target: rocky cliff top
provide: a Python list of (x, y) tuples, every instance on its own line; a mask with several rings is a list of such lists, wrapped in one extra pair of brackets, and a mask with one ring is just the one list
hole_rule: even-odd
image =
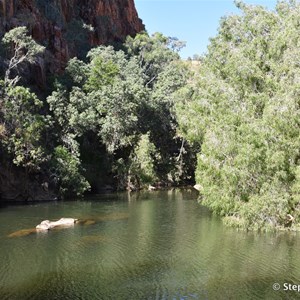
[(27, 26), (34, 39), (38, 42), (46, 47), (51, 57), (48, 61), (47, 69), (52, 73), (56, 73), (64, 69), (66, 62), (72, 57), (77, 56), (82, 57), (93, 46), (123, 41), (127, 35), (134, 35), (144, 29), (144, 25), (138, 17), (133, 0), (0, 0), (0, 36), (11, 29), (18, 26)]

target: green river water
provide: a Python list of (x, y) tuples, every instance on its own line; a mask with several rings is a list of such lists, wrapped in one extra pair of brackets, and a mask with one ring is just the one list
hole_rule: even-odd
[[(300, 294), (296, 291), (284, 291), (284, 284), (300, 284), (300, 235), (295, 233), (250, 233), (242, 232), (224, 226), (218, 217), (212, 216), (208, 210), (197, 202), (197, 193), (191, 189), (135, 193), (130, 195), (126, 193), (94, 196), (85, 200), (0, 207), (0, 300), (9, 300), (96, 299), (213, 299), (300, 299)], [(75, 224), (74, 227), (21, 236), (13, 232), (33, 228), (43, 220), (47, 219), (54, 220), (62, 217), (71, 217), (86, 221), (82, 224)], [(272, 287), (274, 283), (280, 283), (280, 291), (274, 291)]]

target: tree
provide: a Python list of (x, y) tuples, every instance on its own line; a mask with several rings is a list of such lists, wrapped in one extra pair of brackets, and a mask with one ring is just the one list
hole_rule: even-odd
[[(35, 61), (38, 55), (45, 49), (36, 43), (31, 37), (27, 35), (27, 31), (26, 27), (17, 27), (6, 33), (2, 39), (2, 43), (13, 46), (13, 55), (9, 61), (5, 74), (4, 81), (0, 81), (0, 120), (2, 136), (1, 145), (5, 153), (9, 154), (12, 158), (14, 164), (25, 168), (27, 172), (36, 172), (40, 170), (41, 164), (47, 160), (41, 140), (46, 124), (46, 118), (38, 113), (43, 105), (43, 104), (34, 93), (27, 88), (16, 85), (20, 78), (18, 66), (24, 62), (31, 63)], [(15, 71), (15, 78), (11, 76), (13, 71)]]
[[(150, 37), (144, 33), (133, 39), (129, 38), (123, 50), (116, 51), (112, 46), (102, 46), (92, 49), (87, 56), (89, 62), (85, 63), (75, 58), (70, 61), (66, 69), (66, 75), (47, 100), (55, 122), (56, 131), (60, 133), (57, 142), (79, 158), (83, 152), (89, 152), (88, 148), (98, 149), (98, 157), (106, 156), (111, 163), (112, 172), (116, 176), (120, 188), (126, 187), (131, 170), (138, 170), (135, 165), (136, 150), (143, 136), (149, 136), (149, 145), (154, 144), (157, 155), (153, 155), (153, 169), (156, 174), (153, 178), (167, 180), (174, 177), (177, 161), (183, 166), (182, 161), (176, 159), (180, 152), (181, 142), (180, 138), (176, 136), (176, 118), (173, 111), (174, 103), (173, 93), (185, 83), (187, 69), (179, 63), (179, 57), (175, 50), (183, 45), (177, 39), (169, 39), (160, 34)], [(141, 176), (136, 182), (142, 183), (143, 172), (135, 172), (135, 177)], [(88, 157), (84, 156), (87, 167), (92, 167)], [(106, 153), (102, 153), (103, 149), (101, 145), (105, 145)]]
[(299, 119), (300, 109), (298, 100), (300, 71), (298, 60), (299, 50), (297, 45), (299, 40), (298, 23), (300, 12), (300, 4), (295, 2), (279, 2), (274, 13), (259, 6), (250, 6), (238, 1), (237, 5), (243, 14), (222, 18), (218, 35), (211, 40), (208, 54), (202, 58), (201, 66), (188, 86), (181, 90), (180, 95), (183, 99), (177, 106), (177, 114), (182, 133), (189, 141), (201, 143), (201, 151), (198, 155), (196, 178), (200, 185), (203, 202), (215, 212), (225, 217), (226, 222), (244, 229), (282, 229), (288, 227), (299, 228), (299, 183), (300, 131)]
[[(104, 144), (107, 152), (105, 155), (113, 159), (121, 151), (127, 152), (123, 149), (132, 148), (138, 139), (138, 107), (145, 95), (145, 90), (143, 84), (143, 76), (135, 58), (128, 59), (123, 51), (116, 51), (110, 46), (106, 47), (101, 46), (90, 51), (88, 57), (90, 61), (86, 64), (76, 59), (71, 60), (67, 68), (67, 73), (71, 82), (67, 86), (58, 84), (56, 89), (47, 100), (55, 122), (56, 131), (60, 132), (57, 142), (70, 152), (77, 161), (82, 153), (80, 149), (84, 152), (88, 152), (90, 147), (103, 151), (100, 145)], [(94, 165), (85, 154), (87, 167), (94, 168)], [(97, 153), (100, 158), (104, 153)], [(76, 165), (80, 167), (81, 163)]]
[[(175, 60), (179, 60), (179, 56), (177, 52), (182, 48), (184, 43), (179, 41), (174, 38), (168, 38), (160, 33), (156, 33), (151, 36), (145, 33), (140, 33), (133, 38), (129, 36), (126, 40), (125, 46), (129, 55), (135, 56), (138, 61), (140, 66), (143, 70), (145, 83), (145, 86), (151, 88), (157, 79), (159, 73), (171, 62)], [(179, 44), (179, 48), (177, 47)]]
[[(16, 85), (20, 78), (19, 71), (18, 67), (25, 62), (31, 63), (35, 62), (39, 54), (43, 53), (45, 49), (44, 47), (36, 43), (29, 34), (26, 27), (16, 27), (5, 34), (2, 40), (3, 43), (7, 45), (11, 45), (13, 49), (13, 54), (9, 61), (7, 69), (5, 73), (5, 85), (9, 85), (14, 86)], [(13, 71), (17, 72), (12, 79), (11, 77)]]
[(0, 88), (2, 91), (2, 96), (0, 108), (0, 119), (2, 134), (1, 145), (5, 152), (11, 156), (14, 164), (25, 168), (27, 172), (35, 172), (40, 171), (41, 164), (47, 160), (47, 155), (45, 155), (45, 150), (41, 141), (46, 124), (46, 118), (38, 113), (43, 103), (32, 93), (28, 89), (19, 86), (13, 87), (5, 87), (3, 80), (0, 84)]
[(186, 142), (182, 148), (182, 139), (177, 133), (177, 120), (174, 112), (175, 98), (175, 92), (186, 84), (187, 76), (189, 71), (186, 65), (181, 62), (178, 53), (185, 43), (180, 41), (176, 38), (167, 38), (160, 33), (156, 33), (151, 36), (144, 33), (138, 35), (134, 38), (128, 37), (125, 44), (128, 54), (135, 57), (143, 72), (144, 84), (148, 92), (147, 98), (141, 104), (139, 114), (140, 127), (143, 134), (150, 133), (150, 140), (155, 146), (159, 154), (155, 159), (154, 165), (160, 181), (177, 183), (192, 179), (190, 166), (194, 163), (193, 152)]

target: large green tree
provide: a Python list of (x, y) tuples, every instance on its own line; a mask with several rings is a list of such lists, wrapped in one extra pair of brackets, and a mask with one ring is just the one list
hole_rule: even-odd
[(300, 39), (299, 30), (300, 4), (295, 1), (279, 1), (275, 11), (269, 11), (262, 7), (247, 5), (241, 2), (236, 3), (242, 14), (222, 18), (217, 36), (211, 40), (207, 56), (203, 57), (199, 69), (189, 85), (180, 91), (180, 97), (183, 99), (176, 109), (182, 133), (187, 139), (201, 143), (201, 151), (198, 155), (198, 161), (196, 175), (198, 184), (200, 184), (203, 203), (219, 214), (225, 217), (226, 222), (242, 228), (253, 229), (298, 228), (300, 202), (300, 122), (299, 90), (300, 84), (299, 43)]
[(178, 51), (183, 44), (174, 38), (170, 39), (160, 34), (148, 35), (144, 33), (138, 35), (134, 38), (128, 38), (122, 50), (116, 50), (111, 46), (101, 46), (91, 50), (87, 56), (87, 62), (80, 61), (76, 58), (70, 60), (64, 76), (56, 86), (55, 90), (47, 100), (55, 122), (55, 131), (60, 133), (57, 137), (57, 143), (64, 146), (71, 154), (84, 159), (83, 163), (89, 168), (95, 169), (95, 163), (89, 160), (97, 161), (99, 170), (104, 160), (108, 163), (104, 164), (108, 170), (116, 179), (120, 188), (131, 186), (137, 188), (149, 182), (150, 178), (154, 181), (164, 180), (179, 181), (186, 177), (183, 160), (186, 152), (181, 150), (182, 142), (176, 131), (177, 123), (174, 111), (174, 92), (185, 84), (187, 77), (187, 70), (185, 66), (179, 63)]

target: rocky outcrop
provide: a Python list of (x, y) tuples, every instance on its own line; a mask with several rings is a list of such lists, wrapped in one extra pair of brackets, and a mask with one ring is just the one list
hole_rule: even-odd
[[(145, 29), (143, 23), (138, 17), (133, 0), (0, 0), (0, 36), (12, 28), (19, 26), (27, 26), (34, 39), (47, 48), (48, 59), (46, 68), (52, 73), (56, 73), (63, 70), (69, 58), (76, 56), (83, 57), (91, 47), (102, 44), (108, 44), (123, 41), (127, 35), (133, 35)], [(37, 69), (44, 67), (41, 64)]]

